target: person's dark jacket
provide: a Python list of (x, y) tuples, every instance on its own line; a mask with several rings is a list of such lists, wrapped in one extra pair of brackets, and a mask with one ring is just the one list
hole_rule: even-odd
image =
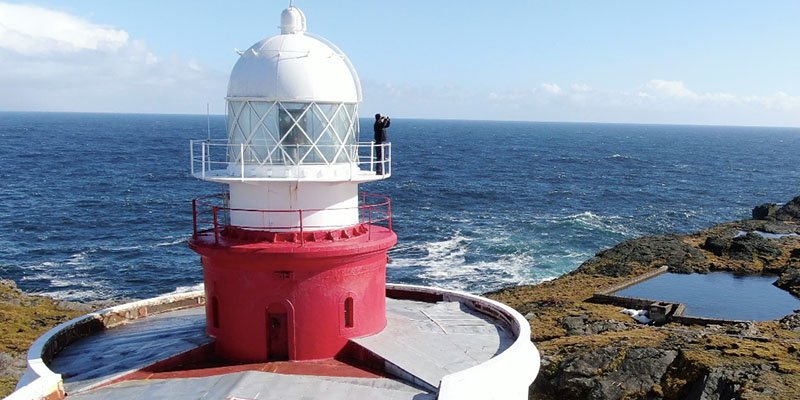
[(387, 117), (385, 117), (375, 121), (374, 126), (374, 141), (377, 143), (382, 143), (387, 142), (387, 137), (386, 130), (390, 125), (390, 119)]

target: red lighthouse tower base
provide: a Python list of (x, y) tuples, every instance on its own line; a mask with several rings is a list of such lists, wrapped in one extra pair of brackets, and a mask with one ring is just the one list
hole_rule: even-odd
[(306, 360), (331, 358), (341, 351), (349, 339), (380, 332), (386, 326), (385, 291), (387, 252), (397, 241), (397, 237), (389, 228), (364, 224), (335, 232), (293, 233), (279, 233), (259, 232), (257, 238), (242, 239), (242, 232), (228, 232), (224, 235), (204, 234), (196, 235), (190, 242), (190, 247), (201, 255), (205, 282), (208, 334), (216, 338), (216, 354), (226, 359), (239, 362), (253, 362), (279, 360)]

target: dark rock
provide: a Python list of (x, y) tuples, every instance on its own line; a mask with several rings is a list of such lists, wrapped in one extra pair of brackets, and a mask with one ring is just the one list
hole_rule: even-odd
[(537, 307), (563, 307), (567, 304), (563, 299), (553, 298), (544, 299), (544, 300), (528, 303)]
[(624, 359), (618, 369), (605, 377), (612, 382), (621, 382), (624, 388), (626, 393), (636, 393), (645, 394), (652, 390), (656, 384), (660, 383), (668, 368), (673, 362), (677, 356), (678, 352), (673, 350), (667, 350), (647, 347), (649, 348), (635, 348), (628, 350)]
[(737, 259), (748, 261), (755, 260), (757, 257), (766, 262), (782, 255), (781, 246), (773, 241), (755, 233), (750, 232), (745, 235), (733, 238), (729, 250), (730, 256)]
[(561, 324), (566, 331), (568, 335), (580, 335), (585, 334), (585, 329), (588, 316), (584, 315), (580, 316), (571, 316), (563, 318)]
[(606, 332), (615, 332), (625, 330), (629, 327), (622, 322), (611, 320), (597, 321), (591, 322), (586, 314), (579, 316), (570, 316), (562, 319), (562, 326), (570, 336), (581, 335), (589, 335), (598, 334)]
[(743, 322), (735, 324), (727, 325), (726, 328), (725, 333), (729, 335), (735, 335), (747, 337), (753, 337), (759, 335), (759, 331), (755, 324), (751, 322)]
[(652, 348), (634, 348), (625, 350), (612, 345), (565, 359), (560, 365), (555, 376), (550, 382), (558, 392), (559, 398), (572, 399), (595, 399), (599, 400), (629, 398), (649, 398), (654, 387), (660, 383), (668, 368), (678, 355), (677, 351)]
[(777, 204), (773, 203), (766, 203), (755, 207), (752, 211), (752, 219), (757, 220), (766, 220), (775, 218), (775, 214), (778, 209)]
[(611, 364), (620, 356), (620, 348), (605, 347), (600, 349), (570, 357), (561, 362), (558, 369), (557, 375), (549, 382), (554, 385), (553, 390), (557, 390), (561, 398), (587, 399), (596, 397), (597, 392), (601, 390), (601, 386), (598, 376), (599, 373), (610, 368)]
[(14, 357), (4, 352), (0, 352), (0, 376), (11, 376), (16, 378), (20, 378), (24, 371), (26, 366), (26, 362), (24, 358), (18, 357)]
[(792, 249), (790, 253), (790, 258), (795, 259), (800, 259), (800, 248), (795, 248), (797, 249)]
[(96, 307), (91, 303), (80, 303), (68, 301), (59, 300), (55, 302), (55, 306), (60, 309), (65, 310), (72, 311), (76, 311), (88, 313), (106, 307)]
[(620, 349), (609, 346), (592, 351), (576, 355), (566, 359), (561, 364), (561, 371), (570, 376), (591, 377), (597, 375), (598, 371), (607, 369), (616, 359), (620, 353)]
[(626, 276), (632, 273), (634, 265), (650, 266), (666, 264), (678, 271), (704, 271), (705, 257), (701, 251), (683, 242), (678, 236), (673, 235), (645, 237), (626, 241), (610, 249), (600, 252), (593, 258), (583, 264), (575, 272), (614, 277)]
[(707, 268), (701, 268), (697, 266), (694, 266), (686, 264), (679, 264), (675, 265), (670, 265), (668, 271), (672, 273), (687, 274), (691, 274), (696, 272), (703, 273), (708, 272)]
[(0, 286), (3, 286), (8, 288), (12, 290), (18, 290), (17, 286), (15, 282), (15, 281), (8, 279), (0, 279)]
[(784, 329), (796, 331), (800, 331), (800, 310), (796, 310), (793, 314), (788, 315), (782, 318), (779, 322), (781, 327)]
[(690, 400), (729, 400), (740, 399), (742, 394), (742, 383), (754, 380), (758, 372), (754, 369), (751, 371), (742, 371), (723, 369), (714, 369), (707, 374), (701, 379), (695, 382), (685, 399)]
[(796, 296), (800, 296), (800, 268), (793, 267), (787, 269), (781, 274), (779, 278), (775, 283), (776, 286), (788, 291)]
[(20, 290), (17, 288), (16, 283), (12, 280), (0, 279), (0, 288), (4, 289), (0, 291), (0, 302), (9, 303), (16, 305), (20, 305), (19, 298), (21, 294)]
[(587, 334), (598, 334), (606, 332), (616, 332), (623, 331), (628, 329), (628, 325), (622, 322), (613, 320), (606, 320), (602, 321), (597, 321), (592, 323), (588, 325), (587, 330)]
[(717, 236), (709, 236), (701, 247), (706, 250), (711, 252), (717, 256), (723, 256), (727, 254), (729, 250), (732, 243), (732, 238), (721, 237)]
[(775, 218), (780, 221), (791, 221), (800, 222), (800, 196), (793, 199), (787, 203), (775, 212)]

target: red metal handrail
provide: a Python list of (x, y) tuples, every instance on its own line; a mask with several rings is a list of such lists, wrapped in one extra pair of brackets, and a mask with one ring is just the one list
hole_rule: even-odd
[[(358, 224), (384, 226), (391, 230), (392, 226), (391, 199), (385, 195), (361, 192), (360, 204), (356, 207), (346, 207), (323, 209), (273, 210), (234, 208), (227, 207), (229, 195), (226, 193), (210, 195), (197, 198), (192, 201), (193, 217), (193, 232), (194, 238), (206, 234), (213, 234), (215, 243), (219, 243), (220, 236), (230, 229), (241, 229), (254, 231), (293, 232), (299, 233), (301, 245), (305, 244), (305, 234), (311, 228), (319, 228), (324, 231), (325, 226), (309, 226), (304, 219), (304, 214), (323, 211), (336, 211), (358, 209)], [(262, 218), (268, 214), (295, 213), (299, 216), (297, 225), (285, 226), (273, 226), (268, 229), (262, 226), (238, 226), (230, 223), (230, 212), (249, 212), (262, 214)], [(206, 219), (210, 212), (211, 220)], [(368, 232), (371, 240), (371, 228)]]

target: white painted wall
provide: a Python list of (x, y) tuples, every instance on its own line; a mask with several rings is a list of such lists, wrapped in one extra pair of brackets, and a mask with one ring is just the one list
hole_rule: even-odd
[(358, 184), (354, 182), (291, 182), (272, 181), (268, 182), (239, 182), (230, 184), (231, 225), (253, 229), (264, 229), (276, 231), (299, 231), (300, 217), (299, 212), (260, 212), (254, 210), (303, 210), (302, 219), (303, 229), (307, 231), (337, 229), (355, 225), (359, 223), (358, 206)]

